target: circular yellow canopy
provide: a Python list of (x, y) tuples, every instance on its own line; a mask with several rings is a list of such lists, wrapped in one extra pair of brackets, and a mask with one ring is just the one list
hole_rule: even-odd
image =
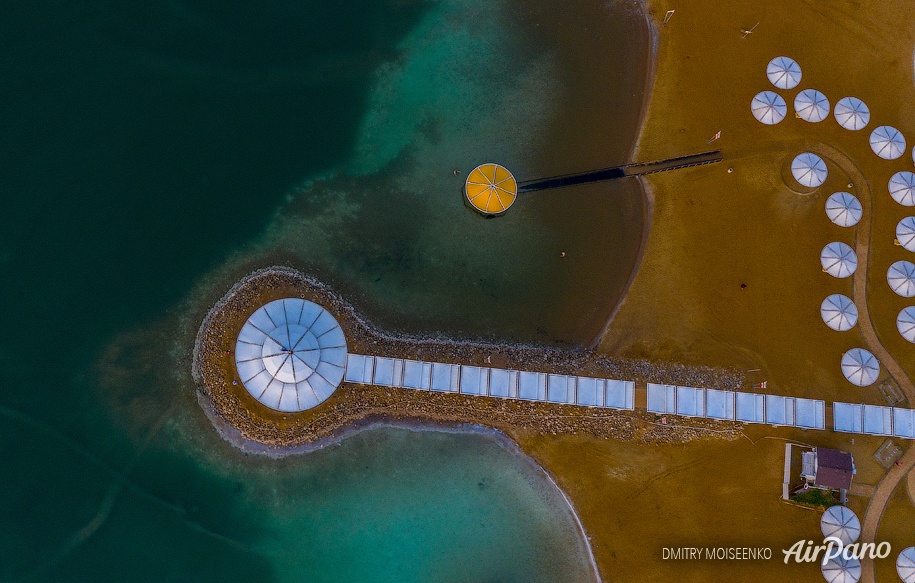
[(475, 168), (468, 176), (465, 183), (465, 195), (472, 206), (479, 211), (486, 214), (499, 214), (505, 212), (513, 203), (517, 195), (517, 182), (511, 173), (501, 165), (493, 163), (486, 163)]

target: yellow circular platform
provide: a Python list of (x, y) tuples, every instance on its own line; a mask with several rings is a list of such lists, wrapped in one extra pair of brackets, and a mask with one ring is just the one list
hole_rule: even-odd
[(467, 200), (479, 212), (490, 215), (496, 215), (505, 212), (513, 203), (517, 195), (518, 186), (514, 177), (508, 170), (499, 164), (487, 163), (479, 166), (470, 172), (466, 180), (464, 189)]

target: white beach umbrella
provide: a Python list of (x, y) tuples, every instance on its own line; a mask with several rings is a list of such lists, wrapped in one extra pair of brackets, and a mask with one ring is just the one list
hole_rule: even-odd
[(312, 408), (329, 398), (343, 379), (347, 357), (346, 340), (341, 327), (331, 313), (315, 303), (300, 298), (276, 299), (253, 312), (240, 331), (235, 350), (236, 369), (245, 389), (256, 399), (268, 407), (281, 411), (293, 412)]
[(904, 206), (915, 206), (915, 174), (907, 171), (901, 171), (894, 174), (890, 179), (888, 183), (888, 190), (895, 201)]
[(827, 297), (821, 304), (821, 316), (825, 324), (836, 331), (848, 331), (856, 325), (858, 317), (858, 311), (856, 306), (850, 298), (840, 294), (834, 294)]
[(863, 349), (856, 348), (850, 350), (844, 354), (841, 363), (842, 372), (847, 379), (852, 383), (858, 386), (868, 386), (872, 384), (877, 380), (880, 371), (879, 366), (879, 361), (869, 352)]
[(776, 124), (783, 120), (787, 112), (787, 106), (783, 98), (776, 93), (769, 91), (763, 91), (756, 95), (751, 102), (751, 109), (754, 116), (757, 120), (765, 124), (770, 125)]
[(872, 131), (870, 138), (870, 144), (873, 151), (880, 157), (885, 159), (892, 160), (899, 158), (904, 153), (906, 146), (905, 140), (901, 132), (895, 128), (890, 126), (881, 126)]
[(853, 511), (844, 506), (839, 505), (828, 508), (823, 514), (820, 522), (822, 534), (826, 537), (835, 537), (842, 541), (842, 545), (846, 546), (851, 544), (857, 540), (860, 534), (861, 528), (859, 520)]
[(915, 343), (915, 306), (909, 306), (900, 311), (897, 317), (897, 329), (902, 336), (909, 342)]
[(897, 574), (904, 583), (915, 583), (915, 547), (907, 547), (901, 551), (897, 558), (896, 565)]
[(897, 261), (890, 266), (887, 273), (887, 279), (890, 286), (894, 292), (903, 297), (911, 297), (915, 296), (915, 265), (907, 261)]
[(821, 252), (821, 264), (824, 271), (837, 278), (845, 278), (850, 276), (855, 272), (857, 265), (857, 260), (855, 252), (851, 247), (844, 243), (838, 242), (832, 242), (825, 246)]
[(792, 89), (798, 85), (802, 76), (802, 72), (797, 62), (787, 57), (781, 56), (773, 59), (768, 63), (767, 70), (767, 75), (771, 83), (775, 86), (781, 89)]
[(845, 559), (841, 554), (838, 557), (832, 558), (824, 564), (821, 564), (821, 571), (825, 579), (829, 583), (856, 583), (860, 580), (862, 569), (859, 560), (853, 556), (849, 559)]
[(799, 93), (796, 97), (794, 103), (794, 107), (799, 117), (809, 122), (819, 122), (827, 118), (830, 112), (830, 104), (825, 95), (817, 90), (811, 89), (807, 89)]
[(834, 115), (839, 124), (846, 129), (855, 131), (862, 129), (869, 123), (870, 115), (868, 107), (860, 99), (853, 97), (846, 97), (839, 100), (835, 106), (834, 111)]
[(906, 249), (910, 251), (915, 251), (915, 216), (904, 217), (897, 225), (896, 230), (896, 240)]
[(860, 220), (863, 213), (863, 209), (858, 199), (849, 193), (845, 192), (836, 192), (828, 198), (825, 205), (826, 213), (830, 220), (839, 226), (848, 227), (857, 224)]
[(828, 173), (826, 164), (821, 157), (811, 153), (802, 153), (795, 157), (792, 163), (792, 173), (795, 179), (801, 184), (808, 187), (818, 187), (825, 181)]

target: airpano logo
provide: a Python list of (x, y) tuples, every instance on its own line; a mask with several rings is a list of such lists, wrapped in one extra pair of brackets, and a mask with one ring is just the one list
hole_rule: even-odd
[(783, 550), (784, 556), (784, 563), (788, 564), (793, 555), (795, 563), (816, 562), (822, 552), (822, 565), (826, 565), (830, 560), (841, 557), (847, 561), (853, 558), (860, 559), (867, 557), (871, 559), (882, 559), (888, 557), (891, 552), (891, 546), (889, 542), (873, 543), (856, 543), (843, 546), (842, 541), (835, 537), (826, 537), (821, 545), (814, 545), (814, 541), (808, 541), (802, 540), (795, 543), (787, 550)]

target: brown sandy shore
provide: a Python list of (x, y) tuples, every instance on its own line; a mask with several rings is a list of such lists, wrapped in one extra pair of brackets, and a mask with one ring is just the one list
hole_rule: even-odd
[(303, 297), (324, 306), (338, 319), (346, 334), (349, 352), (440, 362), (484, 365), (489, 356), (491, 365), (526, 370), (734, 389), (742, 383), (741, 376), (733, 371), (654, 364), (644, 360), (616, 360), (590, 352), (526, 346), (503, 346), (395, 336), (377, 330), (359, 316), (352, 306), (321, 283), (293, 269), (276, 266), (255, 271), (230, 289), (204, 319), (196, 340), (193, 359), (193, 375), (198, 387), (198, 401), (223, 437), (245, 451), (279, 456), (308, 451), (340, 439), (350, 432), (380, 420), (397, 421), (409, 420), (434, 421), (454, 428), (465, 424), (507, 431), (520, 430), (547, 435), (578, 434), (644, 443), (680, 442), (709, 437), (736, 438), (740, 424), (671, 418), (667, 424), (658, 423), (654, 414), (458, 395), (344, 383), (329, 400), (312, 410), (292, 414), (273, 411), (257, 403), (244, 388), (235, 370), (233, 348), (240, 328), (254, 310), (272, 300), (287, 297)]

